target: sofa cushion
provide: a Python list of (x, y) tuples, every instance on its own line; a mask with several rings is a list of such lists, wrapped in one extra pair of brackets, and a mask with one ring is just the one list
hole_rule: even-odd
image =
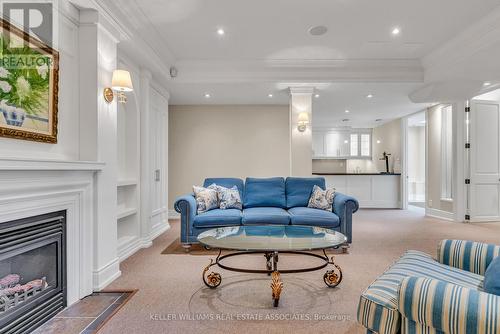
[(403, 278), (413, 276), (431, 278), (451, 283), (476, 290), (482, 290), (483, 277), (473, 273), (442, 264), (436, 261), (428, 254), (417, 251), (407, 251), (399, 260), (365, 290), (361, 296), (358, 308), (358, 320), (363, 326), (372, 331), (378, 333), (397, 333), (400, 329), (400, 315), (398, 308), (399, 287)]
[(243, 210), (242, 223), (243, 225), (262, 224), (273, 224), (288, 225), (290, 221), (290, 217), (287, 211), (283, 209), (274, 207), (256, 207), (254, 208), (247, 208)]
[(325, 189), (325, 179), (321, 177), (307, 178), (291, 177), (286, 178), (286, 198), (287, 208), (300, 207), (307, 207), (314, 185), (320, 187), (321, 189)]
[(500, 256), (498, 256), (490, 263), (485, 273), (484, 282), (484, 290), (485, 292), (500, 296)]
[(242, 214), (240, 210), (234, 209), (224, 209), (226, 210), (219, 209), (215, 209), (201, 214), (196, 215), (194, 218), (193, 225), (196, 227), (218, 227), (240, 225), (241, 221)]
[(340, 219), (335, 213), (324, 210), (312, 208), (304, 207), (295, 207), (288, 210), (290, 217), (292, 225), (309, 225), (330, 228), (334, 228), (340, 226)]
[(285, 180), (281, 177), (275, 177), (273, 178), (247, 178), (245, 183), (244, 208), (265, 207), (271, 207), (284, 208), (286, 207), (285, 184)]
[(244, 185), (243, 180), (242, 180), (238, 178), (206, 178), (204, 182), (204, 187), (208, 187), (213, 184), (215, 183), (217, 185), (222, 186), (229, 189), (235, 186), (237, 187), (240, 193), (240, 198), (243, 198), (244, 190)]

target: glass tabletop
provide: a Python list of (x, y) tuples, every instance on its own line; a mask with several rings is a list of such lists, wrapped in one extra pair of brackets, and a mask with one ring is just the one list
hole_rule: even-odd
[(311, 226), (286, 225), (259, 225), (257, 226), (241, 226), (225, 227), (210, 229), (198, 235), (198, 241), (203, 244), (212, 248), (253, 251), (297, 251), (323, 249), (339, 246), (346, 243), (347, 239), (344, 235), (333, 230), (324, 228)]

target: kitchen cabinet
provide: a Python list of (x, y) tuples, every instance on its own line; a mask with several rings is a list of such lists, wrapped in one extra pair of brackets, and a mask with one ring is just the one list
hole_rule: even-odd
[(393, 209), (401, 207), (401, 201), (400, 188), (401, 176), (398, 174), (344, 174), (340, 173), (336, 174), (313, 174), (325, 177), (326, 187), (334, 187), (338, 192), (352, 196), (358, 200), (361, 208), (376, 208)]
[[(331, 129), (329, 130), (313, 130), (312, 139), (313, 159), (346, 159), (371, 158), (371, 129)], [(367, 135), (369, 139), (368, 141), (369, 149), (366, 148), (366, 141)]]

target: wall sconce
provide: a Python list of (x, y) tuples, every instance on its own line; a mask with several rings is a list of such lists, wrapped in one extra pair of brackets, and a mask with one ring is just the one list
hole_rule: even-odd
[(129, 92), (133, 91), (132, 81), (129, 72), (125, 70), (114, 70), (112, 78), (112, 87), (106, 87), (103, 92), (105, 101), (108, 103), (112, 102), (114, 98), (114, 91), (116, 91), (118, 98), (118, 102), (122, 103), (126, 103), (127, 99), (125, 92)]
[(299, 114), (298, 119), (298, 124), (297, 128), (299, 132), (303, 132), (306, 130), (309, 123), (309, 116), (307, 112), (303, 112)]

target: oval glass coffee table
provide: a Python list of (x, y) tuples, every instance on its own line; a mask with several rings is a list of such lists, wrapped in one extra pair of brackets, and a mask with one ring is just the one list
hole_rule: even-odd
[[(328, 287), (335, 287), (342, 281), (342, 270), (334, 261), (334, 257), (329, 258), (325, 250), (329, 248), (338, 248), (347, 242), (347, 238), (342, 234), (330, 229), (311, 226), (275, 225), (250, 225), (246, 226), (224, 227), (207, 230), (198, 236), (198, 241), (206, 247), (219, 249), (219, 253), (215, 260), (211, 259), (209, 265), (204, 268), (202, 276), (205, 285), (211, 288), (216, 288), (222, 283), (222, 277), (218, 272), (208, 272), (212, 266), (217, 266), (223, 269), (237, 272), (266, 274), (271, 275), (271, 287), (274, 306), (278, 306), (283, 284), (281, 280), (281, 274), (300, 273), (320, 270), (330, 265), (334, 267), (326, 272), (322, 278)], [(305, 268), (287, 268), (282, 270), (278, 269), (279, 254), (285, 253), (311, 257), (323, 260), (322, 264)], [(239, 267), (233, 267), (223, 263), (226, 258), (250, 254), (264, 254), (266, 261), (266, 269), (254, 269)], [(234, 251), (222, 255), (223, 250)], [(315, 250), (320, 250), (323, 254), (314, 253)]]

